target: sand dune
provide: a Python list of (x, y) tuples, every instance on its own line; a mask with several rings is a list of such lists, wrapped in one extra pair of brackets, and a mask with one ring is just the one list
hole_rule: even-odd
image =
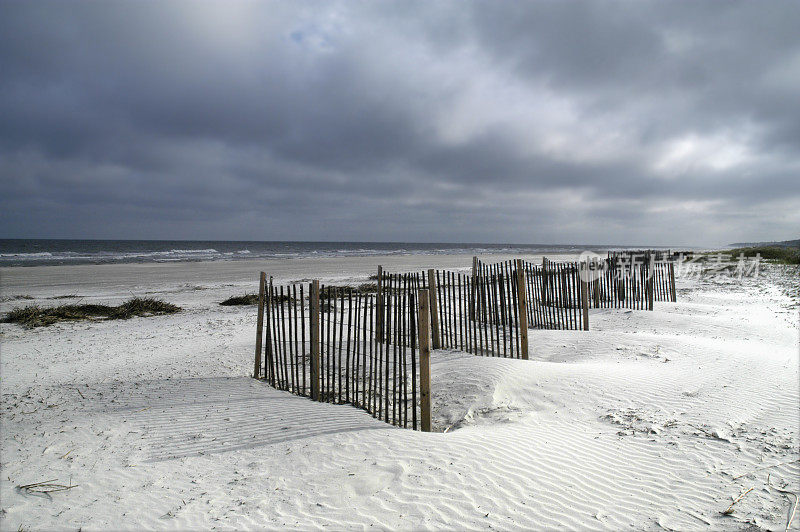
[[(288, 526), (293, 528), (652, 529), (784, 529), (790, 498), (768, 487), (767, 481), (796, 493), (800, 490), (800, 450), (797, 309), (785, 292), (784, 273), (772, 267), (761, 280), (733, 285), (681, 280), (679, 304), (656, 303), (655, 312), (604, 309), (591, 312), (592, 331), (530, 331), (531, 360), (493, 359), (446, 351), (433, 352), (432, 367), (434, 434), (393, 428), (352, 407), (313, 403), (249, 378), (254, 330), (254, 309), (218, 307), (214, 302), (239, 290), (248, 281), (237, 271), (214, 281), (197, 276), (186, 286), (153, 281), (147, 285), (188, 309), (180, 315), (115, 322), (68, 324), (32, 330), (2, 325), (2, 528), (255, 528)], [(127, 270), (115, 278), (109, 272), (99, 288), (86, 278), (73, 288), (94, 298), (126, 297)], [(54, 478), (80, 485), (50, 498), (20, 493), (13, 486)], [(70, 286), (49, 287), (43, 278), (34, 296), (49, 297)], [(754, 487), (728, 517), (721, 514), (741, 492)], [(364, 278), (366, 269), (335, 274), (336, 278)], [(57, 267), (42, 272), (57, 278)], [(34, 269), (19, 275), (37, 277)], [(205, 290), (191, 288), (202, 280)]]

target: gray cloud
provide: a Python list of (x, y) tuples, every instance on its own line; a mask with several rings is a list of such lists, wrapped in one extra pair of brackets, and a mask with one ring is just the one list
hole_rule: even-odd
[(800, 6), (795, 2), (663, 3), (570, 2), (512, 3), (301, 3), (279, 2), (157, 3), (153, 2), (21, 3), (0, 3), (0, 88), (0, 219), (5, 237), (169, 238), (711, 244), (740, 240), (795, 238), (800, 221), (800, 40), (796, 37)]

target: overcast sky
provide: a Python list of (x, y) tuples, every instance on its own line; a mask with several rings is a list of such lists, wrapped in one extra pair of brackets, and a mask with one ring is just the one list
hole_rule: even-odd
[(355, 2), (337, 3), (253, 2), (126, 2), (1, 2), (0, 15), (0, 237), (475, 242), (706, 245), (800, 237), (800, 2)]

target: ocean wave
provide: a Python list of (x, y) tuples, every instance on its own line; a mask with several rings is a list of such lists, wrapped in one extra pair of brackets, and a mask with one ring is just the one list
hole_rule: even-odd
[(211, 248), (207, 249), (196, 250), (188, 249), (173, 249), (169, 252), (176, 253), (190, 254), (195, 253), (220, 253), (216, 249)]
[(0, 253), (0, 257), (31, 258), (38, 258), (49, 257), (53, 254), (49, 252), (35, 252), (27, 253), (21, 252), (19, 253)]
[[(446, 254), (468, 254), (473, 255), (575, 252), (583, 247), (571, 245), (518, 246), (503, 244), (498, 245), (377, 243), (373, 246), (363, 243), (247, 242), (207, 242), (194, 244), (198, 246), (206, 245), (202, 249), (190, 248), (193, 243), (177, 241), (166, 243), (139, 241), (74, 241), (74, 245), (68, 246), (60, 242), (47, 249), (52, 241), (31, 241), (23, 247), (14, 242), (10, 243), (0, 240), (0, 250), (0, 267), (66, 264), (99, 264), (263, 260), (300, 259), (305, 258), (375, 256), (385, 255), (394, 256), (413, 254), (437, 255)], [(25, 251), (32, 248), (38, 251)]]

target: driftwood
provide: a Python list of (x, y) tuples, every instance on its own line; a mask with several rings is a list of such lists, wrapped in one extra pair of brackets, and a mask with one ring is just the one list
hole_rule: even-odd
[(68, 490), (78, 486), (79, 485), (72, 485), (70, 480), (70, 485), (57, 484), (57, 479), (48, 480), (25, 485), (19, 485), (15, 487), (19, 491), (29, 493), (38, 493), (47, 494), (55, 492)]
[(733, 513), (733, 509), (734, 505), (740, 501), (750, 492), (755, 488), (751, 487), (745, 491), (737, 498), (733, 501), (727, 509), (722, 512), (723, 515), (729, 515)]

